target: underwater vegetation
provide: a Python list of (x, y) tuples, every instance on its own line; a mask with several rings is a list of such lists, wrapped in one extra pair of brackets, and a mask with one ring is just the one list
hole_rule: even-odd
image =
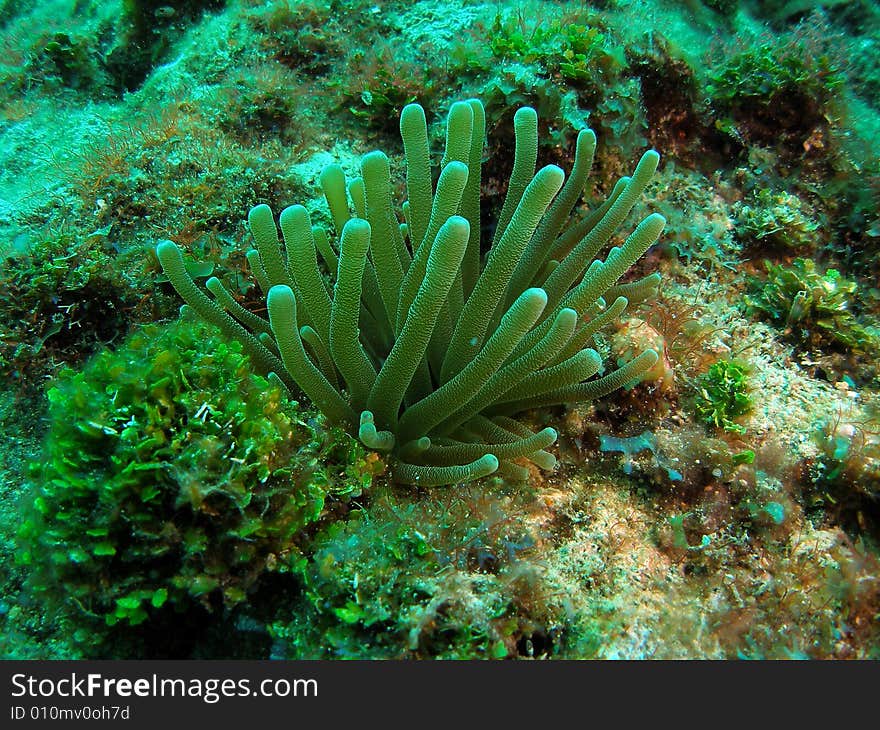
[(698, 415), (706, 422), (719, 428), (744, 434), (745, 428), (735, 420), (747, 414), (752, 409), (752, 401), (748, 394), (747, 371), (741, 363), (728, 360), (722, 360), (711, 365), (706, 373), (697, 380), (698, 395), (695, 407)]
[(754, 293), (748, 300), (751, 308), (781, 325), (796, 340), (814, 345), (830, 344), (859, 351), (876, 350), (880, 344), (880, 330), (876, 324), (865, 325), (858, 320), (853, 311), (854, 297), (858, 287), (857, 282), (845, 279), (837, 269), (829, 268), (822, 272), (818, 271), (815, 263), (812, 259), (795, 258), (789, 266), (764, 261), (768, 279), (763, 282), (755, 280), (753, 284)]
[(836, 48), (829, 40), (827, 27), (818, 21), (800, 26), (791, 34), (781, 38), (768, 34), (749, 43), (727, 49), (719, 63), (709, 67), (705, 89), (708, 101), (718, 116), (716, 126), (722, 132), (754, 144), (777, 146), (786, 156), (802, 155), (810, 150), (809, 137), (826, 132), (844, 80), (843, 63)]
[(314, 536), (310, 561), (300, 564), (304, 591), (291, 618), (273, 621), (269, 628), (276, 657), (322, 658), (434, 658), (449, 659), (543, 657), (560, 648), (562, 628), (554, 598), (540, 581), (541, 567), (528, 559), (538, 541), (527, 521), (527, 499), (509, 489), (485, 484), (463, 485), (457, 490), (439, 490), (417, 499), (401, 498), (382, 488), (374, 490), (371, 509), (352, 512), (346, 522), (334, 522)]
[(359, 494), (382, 467), (344, 434), (322, 426), (313, 413), (288, 400), (283, 389), (254, 374), (238, 342), (227, 343), (200, 322), (182, 320), (169, 326), (149, 326), (132, 335), (116, 352), (104, 351), (81, 371), (65, 370), (48, 393), (50, 425), (41, 461), (31, 468), (39, 490), (18, 531), (23, 548), (16, 559), (31, 570), (36, 591), (56, 610), (72, 611), (86, 621), (77, 637), (91, 651), (110, 640), (109, 627), (147, 624), (154, 642), (163, 632), (179, 637), (182, 628), (169, 626), (178, 620), (191, 621), (201, 612), (240, 605), (266, 574), (291, 572), (302, 557), (293, 538), (323, 514), (326, 499), (348, 499)]
[[(647, 216), (621, 246), (612, 247), (604, 261), (595, 259), (645, 189), (660, 159), (653, 150), (644, 154), (631, 178), (620, 179), (610, 197), (583, 217), (568, 220), (591, 167), (596, 138), (590, 129), (580, 132), (570, 178), (552, 164), (534, 172), (539, 147), (536, 111), (524, 106), (515, 115), (516, 154), (507, 194), (491, 243), (480, 244), (480, 174), (486, 114), (478, 100), (452, 104), (447, 124), (446, 148), (436, 189), (432, 191), (426, 119), (421, 105), (405, 106), (400, 123), (406, 158), (407, 200), (402, 207), (407, 222), (401, 226), (392, 208), (389, 159), (381, 152), (369, 153), (361, 162), (361, 176), (347, 183), (339, 165), (325, 167), (320, 179), (339, 240), (334, 246), (323, 229), (312, 226), (305, 207), (294, 205), (279, 215), (286, 253), (281, 249), (272, 212), (265, 204), (251, 209), (248, 219), (256, 246), (246, 257), (266, 299), (269, 321), (242, 308), (216, 277), (206, 283), (215, 301), (198, 289), (186, 270), (179, 247), (167, 241), (156, 248), (165, 273), (187, 304), (205, 319), (244, 344), (252, 359), (293, 391), (302, 390), (335, 423), (343, 426), (369, 448), (393, 454), (392, 475), (399, 482), (431, 487), (474, 479), (501, 470), (522, 480), (529, 472), (514, 461), (523, 458), (551, 470), (556, 461), (545, 449), (557, 439), (552, 427), (536, 433), (509, 417), (534, 407), (594, 400), (635, 379), (655, 364), (658, 354), (649, 348), (611, 374), (589, 381), (601, 368), (601, 357), (586, 345), (593, 334), (625, 310), (629, 297), (645, 298), (658, 281), (656, 274), (618, 287), (616, 282), (659, 236), (665, 220), (658, 213)], [(318, 253), (334, 277), (332, 298), (319, 270)]]
[(83, 239), (64, 229), (47, 231), (27, 242), (27, 252), (6, 258), (0, 280), (0, 309), (2, 316), (0, 327), (0, 373), (18, 380), (22, 387), (28, 388), (35, 372), (52, 372), (51, 363), (59, 361), (72, 362), (84, 359), (102, 343), (110, 341), (119, 334), (121, 310), (133, 306), (135, 297), (132, 284), (117, 267), (100, 231)]
[(775, 192), (767, 188), (761, 188), (756, 191), (754, 198), (738, 210), (737, 221), (737, 233), (747, 241), (752, 241), (764, 249), (771, 248), (783, 252), (809, 253), (817, 248), (821, 235), (819, 223), (809, 217), (801, 200), (792, 194), (784, 192)]

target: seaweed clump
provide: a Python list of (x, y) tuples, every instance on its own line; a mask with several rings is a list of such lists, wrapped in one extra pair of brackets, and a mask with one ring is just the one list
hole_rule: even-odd
[(725, 430), (742, 434), (747, 429), (736, 420), (752, 411), (752, 400), (748, 393), (749, 387), (746, 367), (741, 363), (729, 360), (720, 360), (712, 365), (698, 381), (698, 392), (696, 404), (696, 412), (706, 423)]
[(178, 655), (189, 634), (206, 623), (207, 613), (239, 606), (267, 575), (288, 573), (302, 556), (296, 541), (302, 530), (322, 516), (327, 499), (357, 495), (370, 484), (377, 462), (340, 431), (322, 429), (316, 416), (288, 401), (281, 389), (252, 373), (239, 345), (223, 342), (203, 326), (185, 320), (166, 328), (152, 325), (132, 335), (117, 352), (102, 351), (82, 372), (64, 371), (49, 393), (50, 424), (42, 459), (33, 465), (34, 497), (20, 528), (19, 562), (30, 569), (31, 588), (80, 625), (75, 637), (87, 651), (101, 649), (111, 627), (119, 627), (118, 642), (144, 638), (149, 651)]
[(276, 658), (317, 659), (344, 658), (502, 659), (523, 656), (538, 658), (556, 654), (562, 648), (562, 616), (542, 579), (541, 568), (534, 556), (538, 542), (525, 518), (523, 500), (500, 489), (464, 485), (460, 490), (429, 499), (374, 491), (372, 505), (352, 512), (348, 521), (332, 523), (310, 542), (311, 558), (302, 564), (303, 596), (292, 607), (286, 607), (269, 626)]
[(798, 158), (814, 149), (822, 152), (821, 140), (826, 137), (835, 115), (833, 110), (839, 99), (840, 89), (845, 80), (842, 61), (834, 51), (830, 40), (831, 30), (817, 18), (811, 18), (810, 22), (799, 26), (794, 32), (780, 37), (768, 36), (740, 46), (724, 49), (723, 58), (709, 69), (705, 90), (716, 119), (716, 129), (749, 145), (758, 145), (778, 149), (786, 158)]
[(853, 311), (858, 286), (856, 282), (844, 278), (837, 269), (829, 268), (823, 272), (818, 271), (815, 262), (810, 259), (797, 258), (788, 266), (774, 264), (766, 260), (764, 264), (768, 274), (766, 282), (752, 281), (752, 294), (747, 301), (752, 308), (777, 324), (783, 325), (787, 334), (797, 341), (818, 348), (832, 346), (851, 349), (858, 352), (875, 351), (880, 341), (880, 332), (875, 323), (862, 323)]
[(125, 310), (134, 304), (134, 289), (106, 249), (106, 239), (101, 230), (83, 238), (61, 230), (47, 232), (29, 241), (27, 252), (8, 251), (0, 281), (0, 375), (20, 381), (26, 390), (57, 369), (58, 363), (74, 363), (94, 352), (100, 344), (109, 342), (125, 331), (126, 322)]

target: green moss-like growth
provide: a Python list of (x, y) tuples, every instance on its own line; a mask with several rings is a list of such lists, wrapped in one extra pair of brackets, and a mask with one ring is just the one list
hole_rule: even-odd
[(124, 308), (132, 304), (135, 297), (131, 284), (119, 270), (119, 265), (109, 251), (104, 233), (99, 231), (82, 239), (66, 231), (50, 231), (28, 242), (28, 251), (6, 257), (0, 272), (0, 375), (18, 380), (26, 387), (39, 383), (61, 363), (72, 363), (92, 353), (100, 342), (110, 341), (126, 328)]
[(790, 266), (778, 265), (765, 261), (768, 276), (766, 281), (752, 280), (752, 292), (747, 301), (752, 308), (786, 329), (798, 341), (815, 346), (836, 345), (860, 351), (874, 350), (880, 343), (880, 332), (876, 325), (861, 323), (852, 312), (857, 284), (842, 277), (837, 269), (827, 269), (823, 274), (817, 270), (815, 261), (797, 257)]
[(351, 54), (346, 72), (334, 85), (338, 89), (342, 106), (372, 129), (390, 135), (397, 129), (396, 121), (405, 106), (418, 100), (430, 100), (438, 93), (437, 72), (432, 65), (410, 58), (392, 45), (381, 44), (376, 47), (358, 49)]
[(820, 236), (818, 222), (811, 218), (802, 200), (795, 195), (783, 191), (775, 192), (765, 188), (760, 188), (755, 195), (738, 209), (736, 221), (737, 231), (741, 239), (760, 243), (763, 248), (768, 246), (777, 247), (782, 253), (791, 251), (803, 253), (813, 251), (818, 245)]
[(744, 365), (735, 361), (722, 360), (713, 364), (697, 383), (698, 391), (696, 403), (697, 414), (706, 423), (725, 430), (743, 434), (746, 428), (735, 420), (749, 413), (752, 408), (752, 400), (748, 393), (747, 371)]
[(63, 85), (72, 88), (82, 88), (92, 84), (97, 73), (96, 55), (88, 39), (63, 32), (55, 32), (37, 55), (38, 63), (43, 66), (46, 76), (58, 78)]
[(716, 118), (716, 128), (749, 143), (777, 147), (791, 155), (803, 155), (805, 141), (817, 130), (827, 128), (830, 109), (836, 100), (844, 80), (841, 61), (835, 54), (830, 38), (831, 30), (807, 24), (784, 36), (759, 38), (750, 43), (725, 49), (722, 58), (708, 70), (705, 92)]
[(728, 58), (724, 64), (709, 71), (709, 81), (706, 90), (715, 104), (735, 105), (753, 101), (763, 106), (770, 106), (774, 99), (779, 99), (787, 95), (810, 98), (820, 102), (827, 102), (843, 82), (843, 78), (833, 59), (828, 56), (809, 56), (806, 45), (772, 39), (768, 39)]
[[(625, 157), (646, 144), (646, 128), (638, 79), (633, 77), (624, 47), (601, 14), (585, 9), (569, 10), (548, 8), (537, 15), (518, 10), (506, 9), (496, 14), (491, 24), (477, 23), (469, 38), (462, 39), (449, 50), (452, 66), (459, 75), (475, 75), (484, 80), (481, 95), (486, 101), (490, 119), (492, 115), (493, 96), (503, 88), (518, 87), (525, 92), (525, 101), (539, 109), (541, 116), (550, 122), (548, 134), (542, 137), (550, 149), (559, 143), (554, 137), (564, 132), (564, 127), (576, 117), (589, 118), (589, 125), (598, 132), (600, 149), (605, 153), (598, 161), (604, 166), (609, 164), (612, 156), (619, 165)], [(559, 96), (564, 100), (558, 114), (552, 112)], [(509, 98), (508, 103), (514, 105), (517, 99)]]
[[(277, 141), (270, 138), (285, 125), (285, 107), (269, 85), (273, 82), (290, 84), (288, 70), (278, 65), (278, 74), (270, 67), (244, 67), (230, 77), (234, 83), (250, 68), (261, 78), (225, 107), (252, 124), (247, 130), (218, 110), (210, 119), (187, 103), (170, 102), (160, 111), (123, 124), (109, 122), (101, 133), (91, 138), (79, 153), (62, 164), (62, 177), (76, 200), (75, 209), (83, 219), (108, 229), (113, 242), (127, 251), (146, 230), (152, 239), (158, 227), (171, 239), (218, 247), (230, 230), (231, 210), (238, 210), (254, 197), (271, 196), (296, 187), (296, 183), (283, 179), (282, 171), (298, 156), (300, 148), (295, 143), (281, 152)], [(307, 129), (297, 125), (295, 136), (310, 139)], [(259, 101), (270, 103), (259, 115), (253, 107)], [(199, 160), (198, 165), (184, 164), (181, 160)], [(284, 136), (295, 134), (286, 129)]]
[(445, 659), (507, 658), (521, 654), (551, 654), (561, 647), (553, 645), (556, 623), (540, 579), (540, 568), (529, 560), (535, 542), (516, 500), (498, 494), (466, 487), (444, 501), (382, 495), (367, 509), (355, 512), (346, 523), (334, 523), (311, 543), (312, 557), (303, 567), (302, 575), (306, 588), (302, 599), (269, 627), (279, 656), (286, 658), (330, 659), (420, 658)]
[(219, 340), (202, 325), (183, 321), (169, 327), (150, 326), (133, 335), (117, 352), (102, 352), (81, 372), (66, 371), (49, 392), (50, 426), (42, 460), (33, 467), (34, 506), (23, 519), (19, 560), (31, 570), (33, 590), (76, 614), (101, 637), (101, 624), (141, 625), (173, 634), (186, 630), (187, 618), (169, 620), (176, 615), (239, 605), (265, 574), (289, 571), (301, 557), (294, 540), (303, 528), (320, 517), (328, 494), (357, 494), (370, 483), (373, 461), (343, 433), (319, 429), (314, 415), (287, 401), (281, 390), (255, 374), (239, 346)]
[(584, 90), (595, 96), (601, 96), (604, 86), (609, 80), (616, 79), (627, 63), (623, 47), (614, 43), (595, 15), (553, 18), (548, 22), (527, 20), (522, 14), (497, 13), (487, 35), (487, 48), (494, 60), (504, 60), (538, 64), (548, 74)]
[(257, 5), (246, 12), (245, 16), (259, 34), (259, 45), (273, 54), (276, 59), (288, 67), (316, 75), (322, 74), (330, 70), (333, 59), (339, 56), (351, 41), (346, 22), (358, 23), (355, 8), (346, 8), (347, 12), (334, 12), (336, 3), (324, 2), (292, 2), (281, 0)]

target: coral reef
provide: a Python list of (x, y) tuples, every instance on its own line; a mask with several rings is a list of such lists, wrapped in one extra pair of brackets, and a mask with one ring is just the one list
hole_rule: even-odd
[(365, 0), (0, 0), (0, 656), (5, 658), (450, 659), (520, 660), (573, 658), (880, 659), (880, 422), (878, 418), (880, 306), (879, 4), (874, 0), (576, 2), (568, 0), (369, 2)]

